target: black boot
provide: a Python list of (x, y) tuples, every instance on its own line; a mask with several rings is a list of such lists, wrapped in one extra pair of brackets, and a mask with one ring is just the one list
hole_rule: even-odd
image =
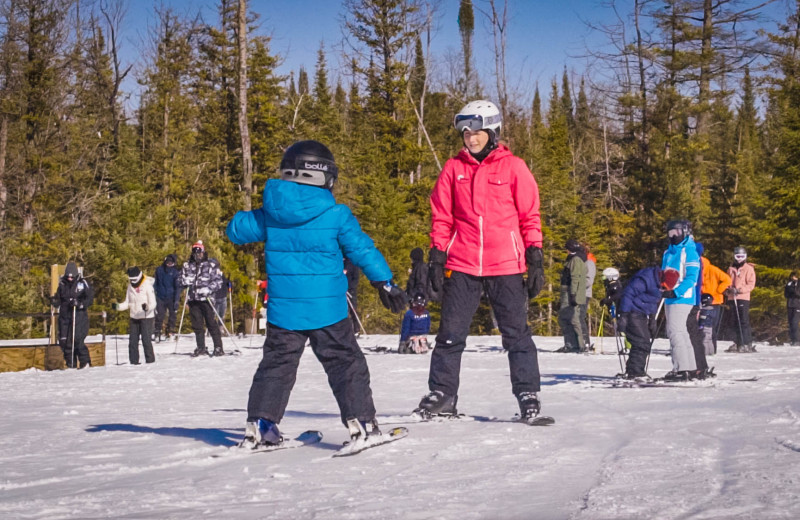
[(451, 416), (457, 415), (456, 402), (457, 404), (457, 395), (447, 395), (440, 391), (432, 391), (423, 397), (418, 406), (413, 413), (420, 415), (426, 419), (436, 415)]

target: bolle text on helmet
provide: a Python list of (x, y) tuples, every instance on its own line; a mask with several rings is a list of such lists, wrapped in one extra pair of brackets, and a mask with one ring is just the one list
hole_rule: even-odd
[(327, 164), (317, 163), (313, 163), (305, 162), (304, 164), (304, 168), (306, 169), (313, 170), (317, 170), (325, 172), (329, 171), (328, 170), (328, 166)]

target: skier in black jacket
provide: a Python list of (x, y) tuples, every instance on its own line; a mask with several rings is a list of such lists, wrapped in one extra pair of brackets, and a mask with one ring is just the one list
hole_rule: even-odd
[(156, 269), (154, 279), (154, 285), (157, 303), (155, 313), (155, 325), (154, 329), (157, 341), (161, 341), (161, 332), (165, 314), (168, 314), (166, 333), (165, 339), (169, 339), (171, 334), (175, 328), (177, 310), (179, 306), (181, 293), (180, 270), (176, 267), (177, 259), (175, 254), (166, 255), (164, 262)]
[(65, 273), (60, 279), (57, 291), (51, 299), (51, 304), (59, 309), (58, 327), (59, 333), (59, 342), (68, 368), (76, 368), (76, 360), (80, 362), (80, 367), (83, 368), (91, 365), (89, 352), (84, 342), (89, 330), (88, 307), (92, 304), (94, 295), (91, 286), (79, 273), (75, 262), (68, 262), (65, 269)]
[(787, 300), (787, 309), (789, 330), (790, 342), (791, 346), (800, 346), (800, 283), (797, 272), (793, 272), (784, 289), (784, 294)]
[(409, 272), (409, 277), (406, 286), (406, 292), (410, 300), (414, 298), (419, 294), (422, 294), (426, 300), (432, 295), (428, 283), (428, 266), (424, 259), (424, 251), (420, 248), (414, 248), (410, 253), (410, 258), (412, 262), (412, 266)]

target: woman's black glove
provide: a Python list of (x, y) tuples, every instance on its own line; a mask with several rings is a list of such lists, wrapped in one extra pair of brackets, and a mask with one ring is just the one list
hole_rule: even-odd
[(543, 265), (543, 253), (541, 247), (529, 246), (525, 252), (525, 256), (527, 267), (527, 279), (526, 284), (529, 298), (532, 299), (538, 295), (544, 286), (545, 281)]

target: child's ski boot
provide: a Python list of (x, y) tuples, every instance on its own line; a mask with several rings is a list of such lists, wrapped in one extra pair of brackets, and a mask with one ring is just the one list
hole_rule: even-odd
[(259, 418), (254, 421), (248, 421), (246, 425), (245, 434), (244, 438), (238, 447), (246, 447), (252, 449), (258, 449), (259, 447), (279, 445), (284, 441), (276, 423), (266, 419)]

